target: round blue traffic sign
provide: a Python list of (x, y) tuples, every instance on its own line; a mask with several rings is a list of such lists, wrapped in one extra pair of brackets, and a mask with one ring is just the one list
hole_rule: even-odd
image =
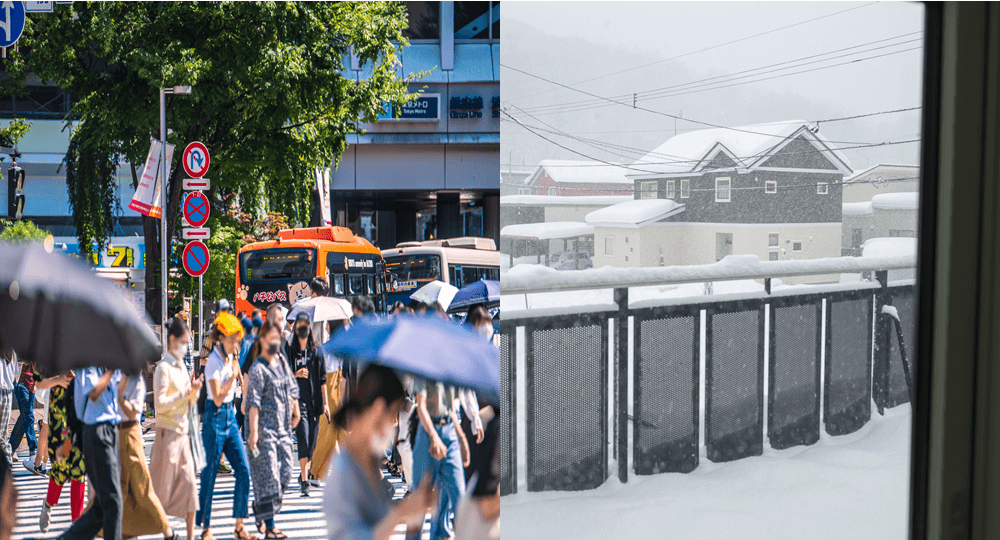
[(184, 268), (190, 276), (195, 277), (200, 276), (206, 272), (209, 266), (210, 260), (209, 252), (207, 247), (201, 240), (194, 240), (186, 245), (183, 251), (181, 258)]
[(190, 192), (185, 199), (182, 206), (182, 212), (185, 219), (189, 222), (192, 227), (202, 227), (208, 220), (210, 209), (207, 197), (200, 191)]
[(20, 1), (11, 1), (7, 0), (0, 3), (0, 47), (8, 47), (14, 44), (22, 34), (25, 26), (25, 9), (24, 2)]

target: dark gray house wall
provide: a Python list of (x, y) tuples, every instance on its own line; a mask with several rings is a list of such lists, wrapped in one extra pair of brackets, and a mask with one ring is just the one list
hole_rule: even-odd
[(832, 170), (837, 170), (836, 166), (832, 163), (811, 143), (800, 136), (790, 142), (775, 155), (767, 159), (761, 166), (766, 167), (813, 169)]
[[(670, 222), (731, 223), (751, 224), (764, 223), (838, 223), (842, 221), (842, 174), (753, 171), (747, 174), (738, 174), (734, 171), (708, 172), (691, 178), (690, 198), (680, 198), (680, 178), (674, 178), (676, 188), (674, 201), (685, 204), (684, 212), (667, 219)], [(716, 202), (716, 178), (731, 178), (731, 193), (730, 202)], [(765, 192), (765, 181), (777, 181), (777, 193), (771, 194)], [(828, 192), (825, 196), (817, 194), (817, 184), (821, 182), (826, 183)], [(659, 197), (664, 198), (665, 180), (659, 179)]]
[(541, 223), (545, 221), (545, 209), (541, 206), (501, 206), (500, 213), (500, 220), (501, 226), (530, 223)]

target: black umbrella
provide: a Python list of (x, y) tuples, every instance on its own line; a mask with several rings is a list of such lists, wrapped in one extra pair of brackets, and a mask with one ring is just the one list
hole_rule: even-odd
[(157, 361), (160, 356), (159, 340), (123, 291), (104, 279), (97, 277), (92, 270), (81, 262), (63, 254), (50, 252), (38, 245), (0, 243), (0, 342), (14, 349), (23, 360), (35, 362), (41, 372), (53, 374), (84, 367), (97, 366), (120, 370), (130, 375), (136, 375), (149, 364)]

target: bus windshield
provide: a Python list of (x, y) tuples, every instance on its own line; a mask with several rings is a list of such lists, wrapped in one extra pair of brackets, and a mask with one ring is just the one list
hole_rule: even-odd
[(242, 282), (247, 283), (270, 281), (279, 281), (293, 279), (308, 279), (316, 276), (316, 262), (315, 249), (307, 248), (289, 248), (285, 249), (257, 250), (242, 253), (240, 257), (240, 276)]
[(414, 280), (442, 280), (441, 265), (441, 259), (439, 255), (420, 254), (415, 255), (403, 255), (386, 257), (386, 268), (390, 272), (400, 281)]

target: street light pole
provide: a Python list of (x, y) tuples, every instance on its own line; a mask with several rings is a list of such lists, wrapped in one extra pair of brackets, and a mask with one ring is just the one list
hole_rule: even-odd
[(168, 345), (166, 323), (167, 319), (168, 277), (168, 262), (167, 257), (168, 249), (167, 228), (166, 224), (167, 214), (167, 195), (168, 181), (166, 177), (168, 169), (166, 162), (166, 125), (165, 102), (166, 89), (161, 88), (159, 93), (160, 131), (161, 148), (160, 165), (161, 193), (160, 197), (161, 211), (160, 235), (161, 249), (161, 322), (160, 327), (162, 351), (166, 353)]

